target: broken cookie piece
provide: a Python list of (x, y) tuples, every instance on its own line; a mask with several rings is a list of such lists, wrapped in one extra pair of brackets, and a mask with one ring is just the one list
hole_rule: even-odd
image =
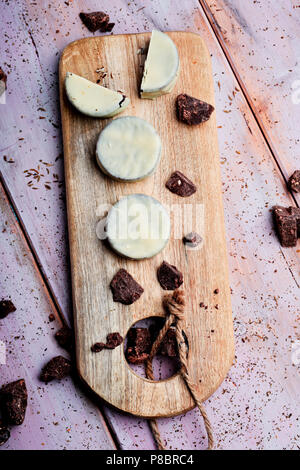
[(201, 123), (206, 121), (210, 118), (211, 114), (214, 110), (213, 106), (203, 101), (185, 94), (180, 94), (176, 100), (176, 104), (177, 116), (178, 120), (183, 122), (189, 125), (193, 125)]
[(0, 319), (2, 319), (6, 317), (9, 314), (17, 310), (16, 309), (16, 308), (11, 300), (2, 299), (0, 302)]
[(189, 233), (183, 237), (183, 243), (187, 246), (191, 248), (195, 248), (196, 247), (203, 242), (202, 238), (198, 233), (194, 232), (191, 232)]
[(164, 290), (174, 290), (178, 288), (183, 282), (183, 276), (182, 274), (175, 266), (171, 265), (165, 261), (163, 261), (163, 262), (160, 266), (157, 271), (157, 277), (159, 282), (161, 286)]
[(298, 193), (300, 192), (300, 170), (296, 170), (290, 177), (288, 183), (289, 188), (290, 190), (295, 192)]
[(179, 196), (184, 197), (188, 197), (195, 193), (196, 191), (196, 187), (192, 181), (187, 178), (184, 174), (179, 171), (175, 171), (169, 178), (166, 183), (166, 187), (173, 193), (178, 195)]
[(144, 290), (125, 269), (120, 269), (113, 278), (110, 284), (110, 287), (112, 291), (114, 301), (119, 302), (126, 305), (130, 305), (140, 298)]
[(72, 369), (72, 365), (70, 361), (61, 356), (58, 356), (53, 358), (46, 364), (42, 370), (41, 377), (40, 377), (43, 382), (47, 383), (55, 379), (59, 380), (69, 375)]
[(28, 397), (26, 385), (24, 379), (21, 379), (3, 386), (0, 392), (0, 400), (2, 412), (3, 417), (7, 423), (14, 425), (21, 425), (24, 421), (27, 405), (27, 399)]
[(109, 15), (103, 12), (99, 11), (97, 12), (86, 13), (82, 12), (79, 15), (79, 16), (83, 23), (91, 32), (95, 32), (100, 29), (102, 31), (100, 32), (105, 32), (107, 29), (109, 22)]
[(139, 364), (143, 363), (148, 359), (149, 355), (152, 345), (152, 340), (151, 335), (148, 328), (131, 328), (128, 332), (127, 339), (127, 343), (126, 356), (129, 363), (135, 364)]
[(10, 432), (8, 428), (3, 421), (0, 420), (0, 446), (6, 443), (10, 437)]
[(280, 242), (283, 247), (295, 247), (297, 243), (297, 220), (295, 216), (291, 214), (289, 208), (285, 208), (280, 206), (274, 206), (273, 211), (276, 227)]

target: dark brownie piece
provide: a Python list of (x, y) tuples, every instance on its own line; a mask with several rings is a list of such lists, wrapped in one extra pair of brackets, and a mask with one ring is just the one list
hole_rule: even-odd
[(300, 238), (300, 208), (291, 206), (290, 208), (289, 206), (289, 211), (290, 215), (294, 216), (296, 220), (297, 226), (297, 237)]
[(175, 266), (171, 265), (165, 261), (163, 261), (163, 262), (160, 266), (157, 271), (157, 274), (158, 280), (161, 286), (164, 290), (174, 290), (178, 288), (183, 282), (183, 276), (182, 274)]
[(24, 421), (27, 405), (27, 400), (28, 396), (25, 381), (23, 378), (3, 386), (0, 392), (0, 398), (1, 406), (3, 417), (9, 424), (16, 425), (21, 425)]
[(296, 170), (290, 177), (288, 183), (290, 190), (295, 192), (298, 193), (300, 192), (300, 170)]
[(8, 428), (4, 423), (4, 422), (0, 420), (0, 446), (7, 442), (10, 437), (10, 432)]
[(176, 332), (175, 328), (171, 327), (167, 332), (164, 338), (158, 351), (158, 354), (165, 356), (172, 357), (176, 357), (178, 354), (178, 349), (176, 337)]
[(110, 284), (110, 287), (112, 291), (113, 297), (114, 302), (121, 302), (122, 304), (129, 305), (138, 300), (144, 291), (144, 290), (125, 269), (120, 269), (113, 278)]
[(55, 337), (59, 345), (66, 350), (70, 352), (72, 352), (74, 348), (74, 338), (73, 331), (67, 326), (63, 326), (62, 328), (55, 333)]
[(126, 355), (128, 362), (135, 364), (139, 364), (143, 363), (148, 359), (149, 355), (152, 345), (152, 340), (150, 332), (148, 328), (132, 328), (128, 331), (127, 338), (127, 344)]
[(100, 11), (96, 12), (86, 13), (82, 12), (78, 15), (84, 24), (91, 32), (95, 32), (100, 29), (100, 30), (104, 29), (108, 27), (109, 19), (109, 15), (103, 12)]
[(292, 247), (296, 246), (297, 242), (297, 221), (295, 216), (291, 215), (289, 209), (279, 206), (274, 206), (273, 210), (277, 232), (280, 240), (281, 245), (284, 247)]
[(180, 94), (176, 100), (177, 115), (177, 119), (189, 125), (193, 125), (201, 123), (206, 121), (210, 118), (211, 114), (214, 110), (213, 106), (203, 101), (185, 94)]
[(11, 300), (7, 300), (3, 299), (0, 302), (0, 319), (2, 319), (6, 317), (9, 314), (17, 310), (16, 309), (16, 308)]
[(41, 380), (46, 383), (47, 383), (55, 379), (61, 379), (69, 375), (72, 369), (72, 365), (70, 361), (61, 356), (58, 356), (53, 358), (46, 364), (42, 370), (41, 376)]
[(188, 246), (194, 248), (196, 247), (202, 242), (202, 238), (198, 233), (194, 232), (191, 232), (189, 233), (183, 237), (183, 243)]
[(176, 194), (182, 197), (186, 197), (190, 196), (196, 192), (196, 187), (192, 181), (187, 178), (184, 174), (179, 171), (175, 171), (169, 178), (166, 183), (166, 186), (171, 192)]

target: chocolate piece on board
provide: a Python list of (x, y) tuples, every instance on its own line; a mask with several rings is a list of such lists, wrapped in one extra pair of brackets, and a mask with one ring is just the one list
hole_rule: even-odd
[(213, 106), (203, 101), (185, 94), (179, 94), (176, 100), (177, 115), (177, 119), (189, 125), (193, 125), (201, 123), (206, 121), (210, 118), (211, 114), (214, 110)]
[(20, 379), (2, 387), (0, 391), (0, 400), (3, 417), (9, 424), (16, 425), (21, 425), (24, 421), (27, 405), (27, 401), (28, 397), (26, 385), (24, 379)]
[(129, 305), (135, 302), (143, 294), (144, 290), (125, 269), (120, 269), (113, 278), (110, 284), (110, 287), (112, 291), (114, 301), (119, 302), (126, 305)]
[(173, 193), (177, 194), (179, 196), (184, 197), (188, 197), (195, 193), (196, 191), (196, 187), (194, 183), (190, 180), (182, 173), (179, 171), (175, 171), (169, 178), (166, 183), (166, 187)]
[(191, 232), (189, 233), (183, 237), (183, 243), (188, 246), (192, 248), (194, 248), (198, 246), (202, 241), (202, 237), (197, 233), (195, 232)]
[(174, 290), (178, 288), (183, 282), (183, 276), (182, 274), (175, 266), (171, 265), (165, 261), (163, 261), (163, 262), (160, 266), (157, 271), (157, 274), (158, 280), (161, 286), (164, 290)]
[(127, 340), (127, 344), (126, 355), (128, 362), (135, 364), (140, 364), (145, 362), (148, 358), (151, 350), (152, 344), (152, 340), (151, 335), (148, 328), (132, 328), (128, 331)]

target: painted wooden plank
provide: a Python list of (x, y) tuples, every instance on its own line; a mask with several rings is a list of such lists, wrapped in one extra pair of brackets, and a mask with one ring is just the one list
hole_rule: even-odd
[[(273, 203), (289, 204), (290, 200), (282, 180), (243, 97), (238, 91), (231, 102), (237, 84), (208, 24), (203, 17), (196, 1), (149, 2), (146, 6), (141, 2), (102, 2), (101, 7), (117, 19), (115, 33), (151, 30), (153, 26), (165, 30), (187, 30), (198, 32), (206, 41), (212, 54), (216, 93), (217, 119), (219, 130), (227, 234), (230, 258), (233, 311), (235, 315), (237, 340), (237, 364), (223, 385), (213, 396), (207, 407), (215, 429), (218, 448), (295, 448), (299, 431), (294, 409), (299, 378), (297, 374), (297, 339), (296, 320), (299, 301), (299, 267), (294, 250), (281, 250), (273, 233), (270, 218), (265, 215)], [(69, 296), (66, 292), (68, 275), (66, 265), (67, 256), (62, 219), (64, 205), (58, 190), (53, 194), (44, 188), (40, 191), (27, 188), (21, 173), (39, 161), (38, 152), (45, 152), (46, 161), (53, 163), (61, 148), (58, 130), (51, 125), (50, 120), (57, 124), (58, 113), (55, 93), (57, 57), (67, 42), (89, 34), (78, 21), (79, 4), (73, 2), (67, 6), (59, 1), (48, 10), (48, 2), (39, 2), (41, 10), (29, 2), (23, 2), (26, 25), (19, 10), (0, 5), (8, 23), (4, 39), (10, 42), (5, 61), (11, 64), (10, 82), (13, 90), (5, 121), (0, 123), (6, 131), (7, 155), (17, 161), (15, 165), (4, 162), (1, 155), (1, 169), (8, 187), (45, 271), (51, 280), (51, 286), (64, 310), (69, 306)], [(200, 448), (204, 446), (204, 429), (196, 410), (184, 416), (160, 422), (162, 433), (170, 448)], [(153, 442), (146, 422), (107, 410), (107, 415), (123, 448), (153, 448)], [(97, 10), (97, 1), (80, 3), (82, 10)], [(25, 121), (25, 141), (15, 141), (15, 129), (18, 133)], [(40, 106), (45, 107), (47, 120), (38, 120), (39, 114), (32, 112)], [(55, 173), (60, 172), (59, 159), (55, 164)], [(36, 45), (35, 50), (29, 32)], [(51, 274), (56, 269), (56, 277)]]
[[(215, 1), (199, 0), (206, 12), (220, 41), (245, 87), (247, 97), (251, 104), (276, 158), (286, 179), (299, 167), (298, 145), (299, 141), (298, 123), (300, 118), (300, 81), (299, 52), (300, 28), (299, 5), (295, 0), (288, 2), (281, 0), (276, 1), (268, 0), (261, 2), (247, 2), (240, 0), (219, 0)], [(295, 193), (296, 200), (300, 203), (300, 196)]]
[[(54, 333), (61, 325), (55, 309), (37, 269), (33, 258), (24, 239), (1, 186), (0, 201), (0, 234), (2, 278), (0, 288), (0, 298), (11, 298), (18, 310), (0, 321), (0, 345), (1, 349), (0, 374), (0, 386), (20, 378), (25, 378), (28, 391), (28, 407), (23, 425), (12, 427), (11, 438), (1, 449), (20, 450), (67, 449), (114, 449), (115, 446), (97, 407), (85, 396), (82, 386), (73, 382), (71, 378), (67, 378), (60, 382), (52, 382), (46, 385), (39, 380), (40, 371), (44, 364), (53, 357), (59, 355), (67, 356), (67, 353), (59, 348), (54, 338)], [(50, 313), (56, 316), (55, 322), (49, 321)]]

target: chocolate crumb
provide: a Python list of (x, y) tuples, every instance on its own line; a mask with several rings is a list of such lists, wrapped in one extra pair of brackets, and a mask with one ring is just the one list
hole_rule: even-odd
[(16, 309), (16, 308), (11, 300), (7, 300), (3, 299), (0, 302), (0, 319), (4, 319), (7, 315), (17, 310)]
[(144, 291), (144, 290), (125, 269), (120, 269), (113, 278), (110, 284), (110, 287), (112, 291), (114, 301), (119, 302), (126, 305), (129, 305), (138, 300)]
[(10, 432), (8, 428), (1, 419), (0, 421), (0, 446), (6, 443), (10, 437)]
[(3, 417), (7, 423), (14, 425), (21, 425), (24, 421), (27, 405), (27, 401), (28, 397), (26, 385), (24, 379), (20, 379), (10, 383), (2, 387), (0, 391), (0, 400)]
[(49, 322), (53, 322), (55, 319), (55, 318), (54, 314), (50, 314), (48, 318), (49, 320)]
[(217, 287), (214, 291), (214, 294), (219, 294), (219, 290)]
[(199, 307), (200, 305), (200, 308), (206, 307), (205, 306), (204, 302), (200, 302)]
[(92, 346), (91, 347), (91, 351), (95, 353), (101, 352), (106, 346), (106, 344), (102, 342), (98, 342), (96, 343)]
[(72, 365), (70, 361), (61, 356), (58, 356), (53, 358), (46, 364), (42, 370), (41, 376), (41, 380), (46, 383), (47, 383), (55, 379), (59, 380), (69, 375), (72, 369)]
[(176, 100), (177, 116), (178, 120), (183, 122), (189, 125), (193, 125), (201, 123), (206, 121), (210, 118), (211, 114), (214, 110), (214, 107), (210, 104), (196, 98), (194, 98), (186, 94), (180, 94)]
[(194, 183), (190, 180), (182, 173), (179, 171), (175, 171), (169, 178), (166, 183), (166, 187), (173, 193), (176, 194), (181, 197), (188, 197), (195, 193), (196, 191), (196, 187)]
[(183, 243), (188, 246), (192, 248), (194, 248), (198, 246), (202, 241), (202, 237), (197, 233), (195, 232), (191, 232), (189, 233), (183, 237)]
[(109, 23), (109, 15), (103, 12), (99, 11), (95, 12), (88, 13), (80, 12), (79, 16), (83, 23), (91, 32), (95, 32), (100, 29), (102, 30), (106, 28), (108, 28), (107, 27)]
[(106, 348), (111, 349), (113, 349), (117, 347), (122, 344), (123, 340), (123, 337), (117, 332), (112, 333), (108, 334), (106, 340), (107, 338)]
[(55, 333), (55, 338), (60, 346), (69, 352), (72, 352), (74, 348), (74, 338), (73, 331), (67, 326), (63, 326), (62, 328)]
[(296, 170), (290, 177), (288, 183), (289, 188), (290, 190), (295, 192), (298, 193), (300, 192), (300, 170)]
[(178, 288), (183, 282), (183, 276), (182, 274), (175, 266), (171, 265), (165, 261), (163, 261), (163, 262), (160, 266), (157, 271), (157, 274), (158, 280), (161, 286), (164, 290), (174, 290)]

